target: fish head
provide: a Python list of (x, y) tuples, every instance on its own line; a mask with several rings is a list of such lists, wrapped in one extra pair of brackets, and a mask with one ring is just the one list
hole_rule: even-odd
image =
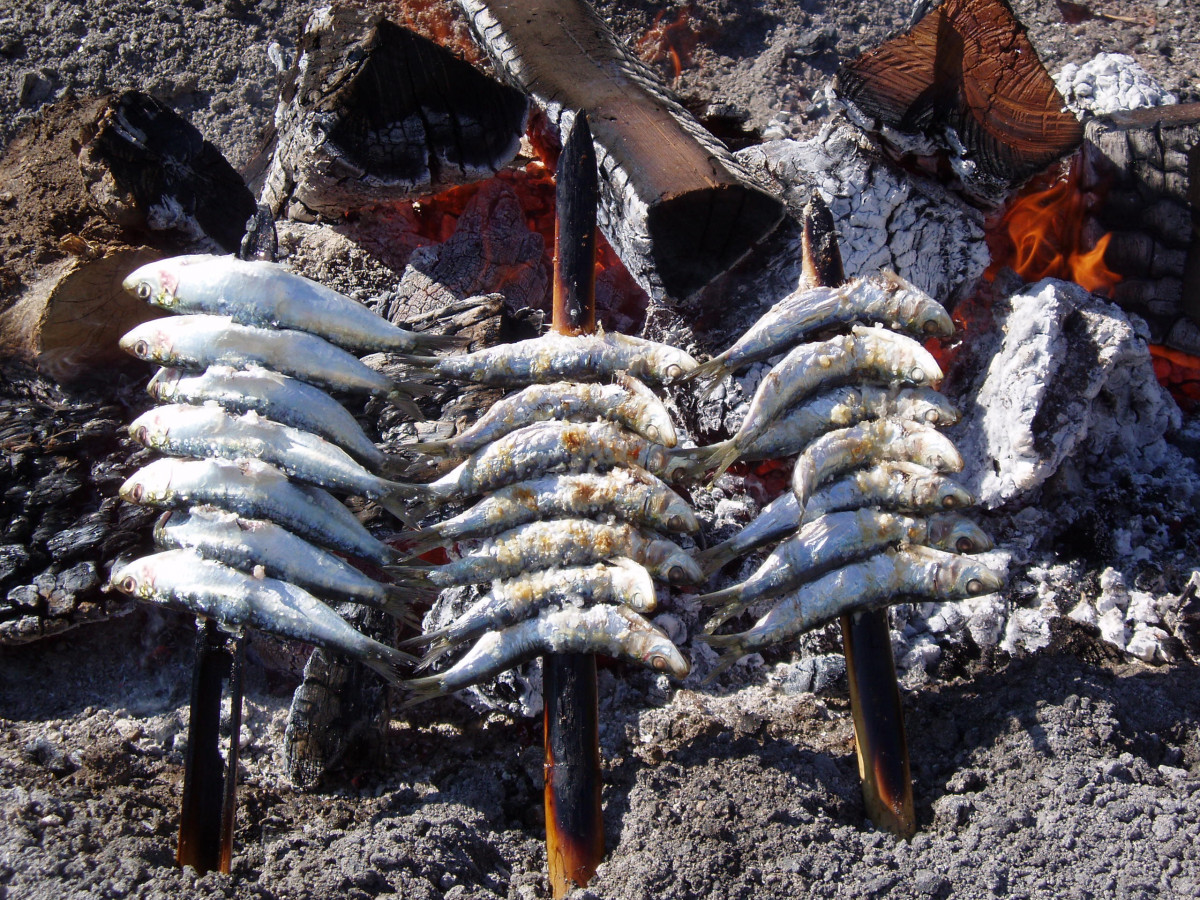
[(619, 614), (625, 619), (629, 629), (628, 649), (647, 667), (682, 680), (690, 671), (690, 664), (679, 649), (662, 630), (635, 613), (628, 610), (618, 608)]
[(649, 440), (644, 441), (636, 460), (636, 464), (650, 472), (655, 473), (661, 472), (666, 468), (669, 457), (667, 449), (659, 443)]
[(993, 543), (990, 537), (972, 520), (958, 513), (935, 513), (928, 518), (928, 541), (931, 546), (950, 552), (967, 554), (985, 552), (993, 548)]
[(171, 489), (171, 476), (177, 460), (161, 459), (153, 462), (134, 473), (120, 486), (118, 493), (121, 498), (133, 504), (155, 506), (164, 505), (171, 500), (173, 493)]
[(110, 584), (121, 592), (134, 598), (146, 600), (152, 598), (154, 594), (154, 574), (153, 569), (147, 562), (146, 558), (131, 561), (120, 568), (114, 569), (110, 577)]
[(138, 268), (125, 279), (122, 286), (127, 292), (152, 305), (168, 311), (173, 311), (176, 306), (176, 296), (179, 283), (177, 277), (165, 260), (147, 264)]
[(959, 451), (951, 440), (930, 426), (916, 422), (907, 422), (904, 428), (903, 450), (905, 457), (921, 465), (940, 471), (959, 472), (964, 468), (964, 461)]
[(178, 389), (178, 383), (183, 374), (181, 369), (169, 367), (163, 367), (152, 377), (146, 388), (148, 394), (160, 402), (167, 403), (172, 401)]
[(894, 406), (898, 415), (906, 420), (921, 422), (933, 426), (944, 427), (957, 423), (960, 418), (959, 412), (944, 395), (928, 388), (903, 388), (895, 395)]
[(142, 360), (165, 364), (170, 360), (171, 340), (169, 335), (155, 319), (137, 326), (122, 337), (119, 342), (121, 349)]
[(881, 272), (884, 290), (893, 296), (899, 319), (911, 323), (927, 337), (948, 337), (954, 334), (954, 324), (952, 318), (942, 305), (925, 292), (894, 272), (885, 270)]
[(658, 492), (657, 507), (652, 517), (652, 521), (662, 523), (670, 533), (692, 533), (699, 530), (700, 524), (689, 504), (681, 497), (669, 488)]
[(645, 565), (651, 571), (665, 578), (673, 585), (696, 584), (703, 580), (704, 576), (698, 564), (684, 551), (671, 541), (657, 539), (650, 542), (646, 552)]
[(1002, 575), (992, 570), (978, 560), (964, 556), (952, 556), (939, 564), (936, 579), (938, 595), (955, 598), (974, 597), (996, 592), (1004, 588), (1005, 580)]
[(151, 449), (159, 449), (167, 443), (167, 429), (159, 408), (155, 408), (148, 411), (135, 419), (128, 427), (128, 432), (133, 439), (144, 446)]
[(614, 568), (612, 575), (616, 596), (621, 597), (630, 608), (640, 613), (652, 612), (657, 606), (657, 594), (652, 577), (645, 567), (633, 560), (623, 557), (618, 557), (609, 561)]

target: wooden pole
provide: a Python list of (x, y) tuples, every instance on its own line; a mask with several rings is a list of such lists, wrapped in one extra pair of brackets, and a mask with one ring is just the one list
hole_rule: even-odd
[[(549, 875), (554, 899), (563, 897), (575, 886), (586, 886), (604, 856), (604, 847), (595, 656), (588, 654), (547, 654), (543, 656), (546, 841)], [(580, 111), (565, 139), (557, 170), (556, 251), (553, 278), (553, 331), (573, 335), (595, 332), (594, 272), (597, 189), (596, 158), (587, 116)]]
[[(915, 833), (916, 825), (909, 756), (886, 609), (841, 615), (844, 654), (846, 659), (857, 755), (865, 808), (874, 825), (907, 839)], [(846, 279), (831, 212), (816, 193), (804, 213), (802, 286), (840, 286)]]

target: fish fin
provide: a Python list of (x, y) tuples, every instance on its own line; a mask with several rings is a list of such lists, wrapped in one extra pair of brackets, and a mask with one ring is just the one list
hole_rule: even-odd
[(695, 461), (690, 467), (690, 471), (697, 476), (701, 473), (710, 469), (715, 469), (711, 480), (715, 481), (725, 470), (737, 460), (740, 453), (740, 449), (732, 438), (700, 449), (695, 454)]
[(414, 332), (417, 350), (440, 351), (446, 350), (461, 349), (469, 345), (470, 339), (460, 335), (431, 334), (426, 332)]
[(406, 558), (418, 557), (446, 543), (446, 539), (436, 525), (426, 529), (416, 529), (402, 532), (396, 537), (397, 541), (405, 544), (405, 548), (402, 552), (406, 554)]
[(725, 604), (732, 600), (735, 601), (740, 598), (742, 591), (742, 585), (736, 585), (716, 591), (701, 595), (695, 598), (703, 605), (714, 606), (721, 604)]
[(400, 708), (405, 709), (447, 693), (442, 677), (437, 675), (406, 680), (399, 686), (408, 694), (401, 703)]
[(427, 669), (445, 654), (460, 645), (461, 641), (453, 641), (445, 639), (441, 639), (428, 647), (426, 653), (421, 659), (415, 668), (415, 671), (421, 671)]
[(420, 629), (420, 617), (413, 608), (413, 602), (427, 602), (437, 595), (437, 589), (432, 587), (415, 587), (407, 585), (387, 585), (386, 589), (387, 597), (381, 604), (383, 611), (404, 624), (414, 628)]
[(412, 452), (435, 456), (448, 456), (454, 454), (455, 450), (452, 439), (446, 439), (444, 440), (425, 442), (418, 442), (404, 445), (404, 450)]
[(411, 421), (427, 421), (427, 416), (413, 400), (410, 395), (398, 388), (388, 393), (387, 397), (389, 401), (408, 417)]
[(417, 635), (399, 642), (398, 646), (407, 647), (413, 647), (428, 643), (432, 644), (443, 638), (445, 634), (449, 632), (449, 627)]
[(707, 396), (724, 377), (732, 371), (726, 365), (727, 355), (723, 353), (699, 365), (694, 369), (681, 376), (678, 381), (685, 383), (697, 380), (705, 380), (712, 379), (712, 383), (706, 388), (703, 396)]
[(411, 655), (386, 646), (387, 654), (381, 658), (371, 657), (362, 659), (363, 663), (375, 671), (391, 684), (398, 687), (403, 684), (402, 670), (412, 666), (417, 660)]
[(740, 600), (736, 600), (726, 605), (714, 613), (706, 623), (704, 629), (705, 633), (710, 634), (730, 620), (745, 611), (750, 605)]
[(694, 558), (705, 577), (709, 577), (741, 554), (735, 549), (732, 541), (725, 541), (697, 554)]
[(707, 685), (732, 666), (747, 653), (740, 645), (741, 634), (722, 635), (712, 635), (704, 634), (696, 637), (712, 646), (729, 648), (726, 652), (704, 678), (702, 684)]

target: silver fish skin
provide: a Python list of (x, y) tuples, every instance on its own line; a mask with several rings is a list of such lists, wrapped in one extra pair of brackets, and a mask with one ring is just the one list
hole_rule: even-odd
[(499, 631), (486, 634), (450, 669), (432, 676), (408, 681), (405, 685), (412, 693), (405, 705), (411, 705), (438, 696), (454, 692), (489, 679), (514, 666), (546, 653), (597, 653), (640, 664), (682, 680), (690, 670), (690, 664), (664, 633), (636, 613), (623, 607), (602, 605), (585, 609), (569, 608), (544, 612), (537, 617)]
[(417, 488), (372, 474), (341, 449), (316, 435), (265, 419), (253, 412), (233, 416), (217, 405), (196, 406), (174, 404), (152, 408), (129, 425), (129, 435), (145, 446), (172, 455), (204, 458), (255, 459), (275, 466), (294, 478), (329, 490), (365, 496), (379, 501), (389, 509), (403, 496), (415, 496)]
[(138, 325), (119, 340), (121, 348), (138, 358), (164, 366), (200, 370), (217, 364), (241, 368), (260, 366), (327, 389), (384, 396), (398, 403), (410, 402), (414, 393), (425, 393), (425, 386), (402, 385), (362, 363), (357, 357), (317, 336), (294, 330), (279, 330), (236, 324), (228, 317), (201, 315), (163, 317)]
[(499, 345), (471, 353), (409, 362), (428, 369), (445, 378), (499, 386), (513, 387), (561, 381), (610, 381), (621, 371), (643, 381), (655, 384), (671, 383), (691, 371), (698, 365), (688, 353), (670, 346), (616, 333), (568, 336), (552, 332), (534, 339)]
[(678, 533), (698, 531), (699, 523), (687, 502), (659, 479), (641, 468), (616, 468), (603, 474), (586, 473), (552, 475), (501, 487), (463, 513), (421, 530), (400, 533), (398, 541), (413, 541), (408, 552), (416, 556), (442, 544), (473, 538), (488, 537), (533, 521), (557, 518), (593, 518), (608, 516), (661, 531)]
[(698, 554), (697, 561), (708, 576), (731, 561), (765, 545), (793, 534), (801, 525), (830, 513), (875, 506), (890, 511), (908, 513), (925, 513), (963, 509), (975, 503), (971, 494), (959, 484), (927, 467), (904, 461), (883, 461), (875, 465), (851, 472), (841, 479), (815, 492), (802, 512), (794, 493), (789, 490), (773, 501), (737, 535)]
[(126, 291), (157, 307), (173, 313), (227, 316), (239, 324), (276, 329), (291, 329), (317, 335), (343, 348), (358, 351), (386, 351), (421, 354), (458, 344), (455, 339), (411, 332), (392, 324), (357, 301), (270, 261), (243, 261), (231, 256), (188, 255), (159, 260), (136, 269), (122, 283)]
[(640, 613), (648, 613), (656, 609), (656, 592), (651, 575), (643, 566), (629, 559), (617, 558), (606, 564), (539, 571), (494, 583), (491, 593), (480, 599), (448, 626), (402, 642), (401, 647), (429, 643), (429, 650), (419, 666), (424, 668), (447, 651), (464, 642), (475, 639), (485, 632), (505, 628), (532, 617), (547, 607), (588, 606), (600, 604), (622, 604)]
[(954, 323), (947, 311), (933, 298), (892, 271), (880, 271), (872, 275), (854, 279), (836, 288), (818, 287), (798, 290), (779, 301), (748, 329), (733, 346), (692, 372), (688, 377), (722, 379), (727, 375), (754, 362), (765, 360), (786, 351), (809, 335), (831, 326), (855, 322), (882, 323), (922, 337), (949, 336), (954, 333)]
[(145, 602), (159, 604), (216, 620), (224, 626), (256, 628), (286, 638), (302, 640), (362, 661), (393, 683), (399, 683), (399, 670), (415, 661), (411, 656), (359, 633), (322, 602), (297, 586), (271, 578), (259, 578), (205, 558), (190, 550), (170, 550), (131, 562), (112, 573), (112, 584), (120, 591)]
[[(843, 385), (821, 393), (780, 415), (767, 429), (740, 452), (739, 457), (750, 462), (798, 455), (813, 440), (832, 429), (849, 426), (870, 418), (891, 418), (923, 422), (931, 425), (946, 426), (958, 422), (959, 414), (943, 395), (927, 387), (884, 387), (876, 385)], [(733, 446), (733, 439), (706, 447), (670, 451), (663, 477), (668, 480), (698, 475), (707, 460)]]
[(119, 495), (128, 502), (162, 508), (185, 508), (201, 505), (212, 505), (252, 518), (265, 518), (320, 546), (333, 549), (383, 565), (395, 562), (398, 556), (394, 549), (374, 538), (346, 507), (322, 489), (293, 483), (278, 469), (255, 460), (186, 460), (167, 458), (154, 461), (131, 475), (119, 489)]
[(860, 381), (867, 380), (935, 387), (944, 376), (933, 356), (912, 338), (883, 329), (855, 326), (851, 334), (839, 336), (826, 341), (800, 345), (793, 350), (764, 377), (752, 400), (744, 422), (730, 441), (712, 454), (709, 465), (715, 465), (718, 475), (736, 460), (742, 451), (764, 434), (776, 418), (800, 400), (838, 381), (851, 380)]
[(917, 518), (871, 509), (860, 509), (828, 514), (802, 527), (799, 532), (775, 548), (753, 574), (740, 584), (701, 596), (698, 600), (707, 605), (725, 604), (706, 624), (706, 631), (713, 631), (726, 621), (758, 602), (782, 595), (823, 572), (893, 545), (924, 545), (951, 552), (976, 553), (991, 549), (992, 541), (974, 522), (958, 513), (943, 513)]
[(346, 600), (380, 609), (398, 619), (416, 622), (411, 607), (412, 591), (407, 587), (380, 583), (338, 558), (268, 520), (245, 518), (212, 506), (196, 506), (185, 512), (167, 511), (154, 526), (154, 540), (161, 549), (189, 549), (244, 572), (252, 572), (260, 565), (267, 576), (294, 584), (319, 596)]
[(920, 423), (880, 419), (829, 432), (811, 443), (798, 458), (792, 480), (792, 489), (803, 509), (817, 487), (836, 476), (870, 462), (886, 459), (912, 461), (940, 472), (959, 472), (965, 463), (953, 443), (934, 428)]
[(1004, 579), (975, 559), (925, 547), (912, 546), (879, 554), (833, 571), (785, 596), (748, 631), (726, 635), (706, 635), (701, 638), (714, 647), (728, 647), (729, 651), (709, 677), (713, 677), (743, 655), (789, 639), (827, 623), (843, 613), (868, 609), (899, 602), (907, 595), (940, 601), (960, 599), (995, 592), (1003, 587)]
[(373, 443), (350, 412), (326, 392), (308, 383), (256, 366), (241, 370), (226, 366), (211, 366), (198, 375), (175, 368), (162, 368), (151, 380), (147, 388), (148, 393), (161, 403), (185, 403), (200, 405), (211, 401), (234, 413), (255, 412), (273, 421), (321, 436), (377, 471), (385, 469), (391, 458)]
[(639, 380), (620, 372), (613, 384), (559, 382), (532, 385), (493, 404), (470, 428), (450, 439), (409, 445), (406, 449), (428, 454), (462, 456), (472, 453), (524, 426), (551, 419), (584, 422), (601, 419), (610, 421), (663, 446), (672, 447), (678, 441), (674, 426), (662, 401)]
[(476, 451), (462, 463), (441, 478), (419, 488), (434, 498), (463, 498), (491, 492), (503, 486), (553, 472), (636, 466), (653, 473), (662, 468), (666, 458), (666, 448), (628, 432), (609, 422), (579, 423), (548, 421), (525, 426)]
[(395, 567), (391, 570), (405, 576), (425, 571), (429, 581), (440, 587), (487, 583), (496, 579), (511, 578), (527, 572), (560, 567), (590, 565), (618, 556), (630, 558), (645, 566), (654, 576), (674, 584), (695, 583), (700, 577), (699, 569), (689, 555), (672, 542), (650, 536), (634, 526), (623, 523), (608, 525), (585, 519), (559, 519), (546, 522), (532, 522), (481, 542), (473, 552), (441, 566), (427, 568), (407, 566)]

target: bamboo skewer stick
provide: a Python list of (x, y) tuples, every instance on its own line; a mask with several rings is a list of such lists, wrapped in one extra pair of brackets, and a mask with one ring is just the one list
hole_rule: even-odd
[[(909, 756), (886, 610), (871, 610), (843, 615), (840, 619), (850, 692), (858, 764), (866, 810), (874, 825), (907, 839), (915, 833), (916, 825)], [(836, 287), (846, 280), (832, 216), (820, 197), (815, 194), (804, 213), (802, 285)]]
[[(547, 654), (543, 656), (546, 838), (547, 860), (553, 897), (562, 898), (575, 886), (584, 886), (591, 878), (604, 855), (595, 656), (591, 654)], [(557, 170), (556, 254), (554, 259), (552, 328), (556, 333), (572, 335), (595, 332), (594, 282), (597, 187), (596, 158), (587, 116), (581, 111), (564, 143)]]

